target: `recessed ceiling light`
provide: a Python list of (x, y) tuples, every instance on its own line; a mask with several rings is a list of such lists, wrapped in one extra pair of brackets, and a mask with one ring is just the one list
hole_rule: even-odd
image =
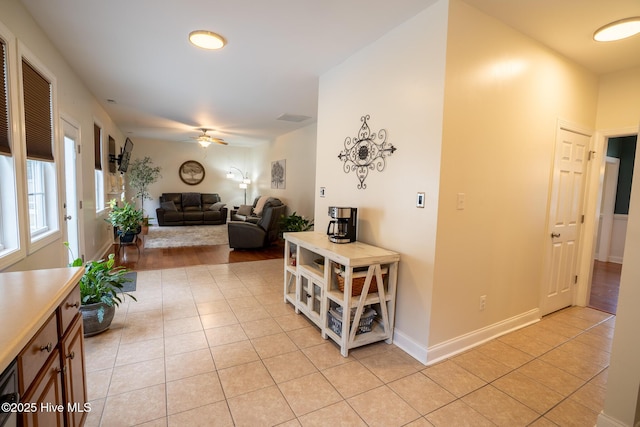
[(225, 46), (226, 40), (220, 35), (210, 31), (202, 30), (192, 31), (189, 35), (189, 39), (191, 43), (198, 47), (205, 49), (212, 50), (220, 49)]
[(615, 41), (630, 37), (639, 33), (640, 33), (640, 17), (633, 17), (616, 21), (606, 25), (597, 30), (594, 34), (594, 40), (601, 42)]

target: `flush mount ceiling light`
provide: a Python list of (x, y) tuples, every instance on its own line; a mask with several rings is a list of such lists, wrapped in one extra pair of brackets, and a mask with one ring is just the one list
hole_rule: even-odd
[(225, 38), (220, 35), (210, 31), (204, 30), (198, 30), (192, 31), (189, 35), (189, 39), (191, 43), (198, 47), (205, 49), (212, 50), (220, 49), (225, 46), (226, 42)]
[(603, 42), (614, 41), (624, 39), (640, 33), (640, 17), (629, 18), (623, 19), (613, 22), (602, 27), (595, 32), (593, 37), (595, 41)]

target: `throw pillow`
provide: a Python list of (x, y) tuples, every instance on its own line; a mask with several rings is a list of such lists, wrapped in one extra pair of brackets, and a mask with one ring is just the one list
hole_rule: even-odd
[(167, 202), (161, 202), (160, 207), (165, 210), (170, 211), (177, 211), (177, 209), (174, 202), (173, 201), (169, 201)]
[(250, 205), (241, 205), (237, 211), (238, 216), (239, 215), (246, 216), (250, 216), (252, 212), (252, 206)]
[(268, 196), (261, 196), (256, 205), (254, 209), (254, 214), (261, 217), (264, 206), (269, 198)]
[(225, 208), (226, 204), (222, 202), (216, 202), (209, 207), (209, 210), (216, 211), (220, 211), (224, 206)]

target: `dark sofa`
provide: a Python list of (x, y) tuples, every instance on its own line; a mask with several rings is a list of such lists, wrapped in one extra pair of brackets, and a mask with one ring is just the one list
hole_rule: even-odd
[(160, 199), (160, 207), (156, 209), (158, 226), (187, 225), (216, 225), (225, 224), (227, 221), (228, 210), (217, 193), (163, 193)]

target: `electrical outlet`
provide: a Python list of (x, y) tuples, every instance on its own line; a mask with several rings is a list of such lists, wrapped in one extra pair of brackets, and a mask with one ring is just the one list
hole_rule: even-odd
[(486, 295), (482, 295), (481, 297), (480, 295), (480, 311), (484, 311), (486, 304)]
[(456, 204), (457, 211), (458, 210), (464, 210), (465, 208), (466, 203), (465, 198), (465, 193), (457, 193)]

